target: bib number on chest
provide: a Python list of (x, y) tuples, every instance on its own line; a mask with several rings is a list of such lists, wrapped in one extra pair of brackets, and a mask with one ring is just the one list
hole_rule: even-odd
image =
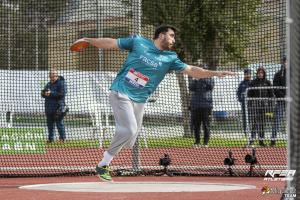
[(146, 76), (139, 72), (135, 71), (135, 69), (131, 68), (128, 72), (126, 76), (125, 75), (125, 80), (133, 86), (137, 88), (141, 88), (141, 89), (145, 87), (145, 86), (149, 80), (149, 77)]

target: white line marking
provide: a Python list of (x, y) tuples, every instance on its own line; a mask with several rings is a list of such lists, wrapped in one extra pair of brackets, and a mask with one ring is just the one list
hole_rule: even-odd
[(246, 190), (247, 189), (256, 189), (256, 187), (252, 185), (239, 184), (219, 183), (195, 182), (79, 182), (77, 183), (58, 183), (46, 184), (28, 185), (19, 187), (20, 189), (35, 190), (61, 191), (80, 192), (98, 192), (121, 193), (125, 193), (158, 192), (196, 192), (219, 191)]

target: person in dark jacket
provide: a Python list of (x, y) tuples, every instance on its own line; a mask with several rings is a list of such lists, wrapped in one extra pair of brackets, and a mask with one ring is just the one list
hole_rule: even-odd
[(270, 103), (272, 102), (271, 98), (273, 98), (273, 91), (271, 87), (272, 85), (270, 81), (266, 79), (266, 73), (264, 68), (263, 67), (259, 67), (256, 74), (256, 78), (250, 82), (249, 87), (248, 94), (249, 100), (248, 98), (249, 112), (249, 117), (251, 124), (251, 137), (249, 141), (249, 145), (253, 145), (254, 140), (256, 136), (256, 133), (258, 133), (259, 141), (259, 145), (263, 147), (265, 146), (264, 141), (265, 137), (264, 128), (266, 121), (266, 112), (271, 109), (270, 108)]
[(284, 116), (286, 109), (285, 99), (286, 95), (286, 57), (284, 56), (281, 61), (281, 68), (274, 76), (273, 80), (274, 92), (276, 98), (276, 102), (274, 116), (274, 123), (272, 128), (271, 145), (271, 146), (275, 146), (276, 144), (277, 132), (278, 132), (280, 128), (279, 127)]
[(240, 82), (239, 86), (238, 87), (237, 94), (238, 100), (241, 104), (242, 112), (242, 116), (243, 130), (245, 135), (247, 135), (246, 130), (246, 118), (245, 103), (245, 99), (246, 91), (249, 86), (249, 84), (251, 80), (251, 70), (249, 69), (245, 69), (244, 72), (244, 80)]
[(204, 134), (204, 141), (203, 143), (205, 147), (209, 147), (208, 146), (210, 135), (210, 116), (212, 111), (213, 105), (212, 95), (212, 91), (214, 87), (214, 80), (211, 78), (204, 78), (202, 79), (196, 80), (194, 79), (189, 86), (190, 91), (192, 91), (191, 106), (191, 112), (194, 136), (195, 136), (195, 146), (199, 146), (200, 144), (200, 129), (202, 123)]
[(48, 143), (52, 143), (54, 140), (54, 124), (55, 126), (55, 123), (59, 133), (59, 140), (62, 144), (64, 142), (66, 138), (63, 117), (64, 119), (64, 113), (66, 112), (65, 97), (67, 92), (66, 85), (65, 81), (63, 77), (58, 75), (57, 71), (55, 69), (51, 69), (49, 73), (50, 82), (48, 82), (42, 91), (42, 97), (45, 98), (45, 112), (47, 120), (48, 134)]

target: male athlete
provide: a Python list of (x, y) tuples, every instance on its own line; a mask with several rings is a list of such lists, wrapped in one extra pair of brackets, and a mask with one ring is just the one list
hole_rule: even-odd
[(175, 52), (171, 51), (175, 43), (175, 34), (176, 30), (173, 26), (165, 25), (161, 25), (155, 31), (153, 41), (138, 35), (134, 35), (126, 38), (120, 38), (116, 39), (108, 38), (84, 38), (80, 39), (75, 42), (85, 41), (91, 45), (101, 49), (114, 49), (129, 50), (128, 56), (112, 84), (110, 90), (109, 100), (112, 107), (116, 126), (115, 134), (108, 148), (104, 153), (102, 159), (96, 167), (96, 172), (100, 178), (105, 181), (111, 181), (109, 166), (112, 160), (121, 150), (124, 146), (132, 147), (135, 142), (142, 124), (145, 103), (149, 97), (154, 91), (169, 71), (178, 71), (197, 79), (204, 78), (208, 78), (214, 76), (223, 77), (236, 74), (234, 72), (224, 71), (212, 71), (189, 65), (181, 61)]

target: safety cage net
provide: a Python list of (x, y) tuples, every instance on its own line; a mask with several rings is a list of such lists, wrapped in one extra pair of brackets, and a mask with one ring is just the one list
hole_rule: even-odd
[[(0, 0), (0, 7), (0, 151), (0, 176), (46, 176), (76, 174), (93, 174), (96, 166), (115, 133), (115, 120), (109, 101), (110, 86), (123, 64), (129, 52), (118, 50), (103, 50), (90, 46), (79, 52), (70, 51), (71, 44), (80, 38), (89, 37), (123, 38), (138, 35), (152, 40), (156, 26), (163, 24), (169, 24), (177, 27), (175, 51), (184, 63), (213, 70), (223, 70), (234, 71), (238, 75), (221, 78), (216, 77), (196, 80), (180, 72), (170, 71), (146, 103), (143, 122), (139, 135), (133, 148), (124, 148), (112, 161), (111, 168), (114, 175), (158, 175), (168, 173), (175, 175), (264, 175), (266, 170), (286, 169), (287, 165), (286, 86), (274, 80), (276, 75), (283, 80), (286, 57), (286, 2), (274, 0), (230, 0), (226, 1), (190, 0), (156, 1), (144, 0)], [(58, 73), (58, 81), (64, 86), (65, 106), (59, 113), (63, 117), (63, 123), (57, 123), (53, 128), (46, 116), (45, 99), (41, 94), (46, 92), (50, 80), (49, 71), (55, 68)], [(49, 127), (55, 129), (53, 140), (49, 140)], [(246, 86), (244, 76), (250, 76), (248, 89)], [(260, 71), (264, 71), (264, 79), (258, 80)]]

